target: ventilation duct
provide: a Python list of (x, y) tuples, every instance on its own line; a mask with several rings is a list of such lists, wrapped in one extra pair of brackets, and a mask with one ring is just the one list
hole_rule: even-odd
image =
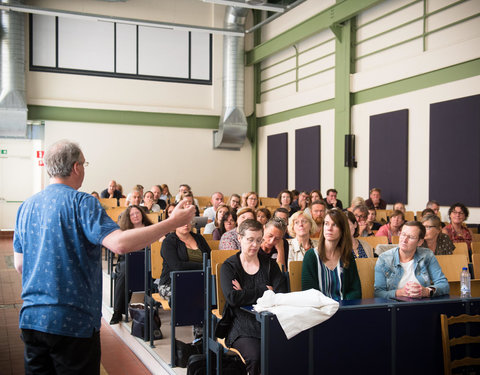
[[(224, 35), (223, 50), (224, 55), (223, 60), (223, 104), (222, 113), (219, 124), (219, 130), (214, 132), (214, 148), (238, 150), (242, 147), (245, 141), (247, 133), (247, 123), (244, 111), (244, 70), (245, 66), (244, 61), (244, 36), (230, 36)], [(234, 7), (227, 7), (225, 15), (224, 26), (227, 29), (243, 32), (248, 11), (246, 8)]]
[[(25, 72), (24, 19), (25, 16), (21, 13), (10, 11), (0, 11), (0, 35), (1, 39), (0, 52), (1, 70), (0, 83), (1, 87), (0, 96), (0, 137), (18, 137), (25, 138), (27, 125), (27, 110), (25, 98)], [(4, 0), (2, 4), (20, 4), (20, 1), (10, 0)]]

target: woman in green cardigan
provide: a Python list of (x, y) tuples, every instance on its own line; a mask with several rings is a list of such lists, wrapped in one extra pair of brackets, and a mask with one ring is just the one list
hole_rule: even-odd
[(355, 260), (352, 254), (352, 244), (349, 226), (347, 216), (339, 209), (335, 208), (327, 211), (325, 218), (322, 232), (317, 249), (313, 248), (308, 251), (304, 257), (302, 269), (302, 290), (307, 290), (313, 288), (319, 290), (325, 295), (335, 300), (361, 299), (361, 286), (356, 265)]

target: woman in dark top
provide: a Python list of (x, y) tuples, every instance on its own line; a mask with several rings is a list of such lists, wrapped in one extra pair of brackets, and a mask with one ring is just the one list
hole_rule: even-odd
[[(118, 324), (122, 319), (122, 313), (126, 313), (125, 308), (125, 255), (119, 255), (115, 271), (116, 275), (114, 294), (114, 312), (111, 319), (110, 324)], [(122, 231), (152, 225), (152, 223), (142, 208), (136, 205), (131, 205), (123, 212), (122, 212), (117, 223)]]
[(232, 309), (233, 321), (226, 337), (226, 346), (237, 348), (245, 360), (248, 373), (252, 375), (260, 374), (260, 340), (261, 336), (260, 325), (253, 314), (241, 310), (242, 306), (255, 304), (258, 298), (262, 297), (264, 292), (269, 289), (277, 293), (283, 293), (287, 292), (285, 279), (275, 261), (258, 254), (263, 237), (263, 225), (257, 221), (248, 219), (243, 222), (238, 229), (241, 251), (226, 260), (221, 269), (220, 273), (222, 289), (226, 299), (226, 309)]
[(213, 233), (212, 234), (212, 239), (215, 240), (220, 240), (223, 234), (235, 228), (236, 226), (236, 214), (232, 211), (228, 211), (221, 219), (218, 227), (214, 229)]
[(171, 285), (170, 272), (174, 271), (189, 270), (200, 270), (203, 266), (203, 252), (209, 255), (211, 250), (207, 242), (202, 235), (191, 232), (192, 225), (188, 224), (176, 229), (176, 231), (168, 234), (163, 241), (161, 249), (161, 255), (163, 259), (163, 268), (159, 283), (159, 292), (162, 297), (170, 301), (171, 291)]

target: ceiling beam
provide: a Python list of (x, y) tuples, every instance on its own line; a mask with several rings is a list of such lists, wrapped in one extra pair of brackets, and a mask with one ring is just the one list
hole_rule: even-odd
[(36, 14), (79, 19), (86, 19), (96, 21), (129, 24), (143, 26), (154, 27), (173, 30), (179, 30), (205, 32), (216, 34), (232, 36), (244, 36), (243, 32), (219, 28), (198, 26), (155, 21), (129, 18), (87, 13), (55, 9), (43, 8), (19, 4), (11, 4), (0, 2), (0, 10), (9, 11), (14, 11), (24, 13)]
[(246, 65), (252, 65), (260, 62), (269, 56), (274, 54), (299, 42), (323, 30), (336, 25), (353, 17), (359, 13), (385, 0), (345, 0), (328, 8), (314, 16), (302, 22), (288, 30), (257, 46), (251, 50), (246, 52)]

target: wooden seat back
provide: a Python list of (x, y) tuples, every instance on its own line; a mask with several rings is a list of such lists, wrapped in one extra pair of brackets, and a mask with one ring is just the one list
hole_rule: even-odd
[(369, 298), (374, 298), (374, 291), (375, 271), (375, 267), (377, 258), (359, 258), (355, 259), (360, 280), (361, 284), (362, 292), (362, 299)]
[(303, 261), (291, 261), (288, 265), (288, 269), (290, 288), (290, 292), (294, 292), (303, 290), (302, 289), (301, 279), (302, 271)]
[(458, 255), (452, 254), (454, 255), (437, 255), (436, 257), (443, 272), (448, 281), (459, 281), (461, 272), (463, 267), (468, 267), (468, 257), (464, 255)]
[(211, 250), (218, 250), (219, 248), (219, 246), (220, 240), (210, 240), (206, 239), (207, 242)]
[(371, 249), (375, 249), (378, 244), (388, 244), (388, 240), (387, 236), (369, 236), (367, 237), (360, 237), (358, 238), (365, 241), (373, 248)]
[(455, 247), (453, 254), (458, 255), (465, 255), (468, 259), (469, 257), (469, 253), (467, 245), (467, 243), (463, 242), (457, 242), (459, 243), (454, 243)]
[(223, 264), (224, 261), (230, 257), (238, 252), (238, 250), (211, 250), (210, 256), (211, 262), (211, 267), (212, 273), (213, 275), (217, 275), (217, 264)]
[(479, 253), (480, 255), (480, 241), (473, 241), (471, 245), (472, 253)]
[(126, 207), (114, 207), (116, 208), (111, 208), (107, 210), (106, 211), (107, 215), (114, 221), (117, 222), (120, 214), (125, 211)]

